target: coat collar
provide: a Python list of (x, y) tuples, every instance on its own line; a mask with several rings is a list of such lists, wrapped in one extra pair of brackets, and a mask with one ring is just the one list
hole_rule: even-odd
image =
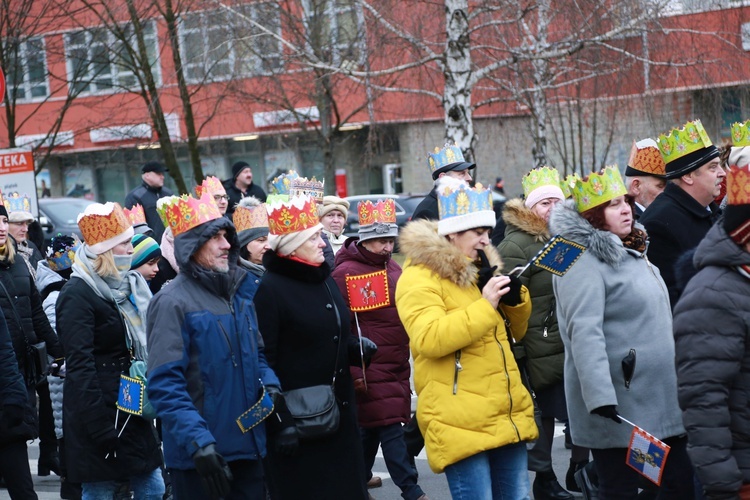
[[(411, 265), (421, 265), (436, 273), (441, 278), (454, 282), (460, 287), (464, 288), (476, 285), (478, 268), (475, 262), (468, 260), (465, 255), (446, 238), (437, 234), (437, 221), (417, 220), (407, 224), (399, 235), (399, 244), (401, 252), (408, 258), (405, 268)], [(497, 266), (497, 270), (502, 269), (502, 262), (498, 253), (494, 246), (489, 245), (484, 249), (492, 266)]]
[(663, 195), (673, 200), (679, 205), (689, 212), (695, 217), (708, 219), (713, 217), (718, 213), (719, 209), (717, 205), (712, 202), (707, 208), (703, 206), (685, 191), (676, 184), (669, 182), (665, 188)]
[(522, 200), (518, 199), (512, 199), (507, 202), (504, 207), (502, 217), (508, 227), (505, 232), (512, 230), (511, 227), (517, 229), (534, 237), (535, 241), (540, 242), (545, 242), (550, 239), (550, 235), (547, 223), (525, 206)]
[(267, 250), (263, 256), (263, 265), (267, 272), (278, 274), (294, 280), (309, 283), (322, 283), (330, 274), (330, 268), (328, 264), (324, 262), (321, 266), (315, 267), (311, 265), (307, 265), (301, 262), (282, 257), (272, 250)]

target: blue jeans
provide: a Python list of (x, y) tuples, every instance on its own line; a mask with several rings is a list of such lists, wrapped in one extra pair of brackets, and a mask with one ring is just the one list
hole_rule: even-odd
[[(153, 471), (129, 478), (129, 490), (133, 492), (135, 498), (145, 500), (161, 500), (165, 492), (165, 487), (160, 468), (153, 469)], [(112, 500), (117, 492), (122, 490), (125, 483), (117, 481), (105, 481), (101, 482), (82, 483), (83, 494), (82, 496), (83, 500)], [(130, 498), (129, 495), (124, 498)]]
[(527, 469), (527, 451), (525, 442), (521, 442), (497, 448), (476, 454), (446, 467), (445, 472), (453, 500), (521, 500), (529, 498), (530, 486)]
[(402, 492), (402, 497), (406, 500), (415, 500), (424, 494), (423, 490), (417, 485), (417, 474), (410, 462), (404, 437), (404, 427), (399, 423), (371, 428), (360, 428), (368, 481), (372, 476), (372, 471), (379, 444), (382, 448), (384, 460), (392, 479)]

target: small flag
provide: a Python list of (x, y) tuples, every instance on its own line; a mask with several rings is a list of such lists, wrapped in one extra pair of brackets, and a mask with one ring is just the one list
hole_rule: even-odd
[(246, 433), (267, 418), (274, 411), (274, 405), (264, 386), (263, 387), (260, 399), (250, 408), (238, 417), (236, 421), (242, 433)]
[(131, 414), (142, 415), (143, 411), (143, 396), (145, 388), (145, 383), (141, 380), (122, 374), (120, 376), (120, 385), (119, 389), (118, 400), (116, 404), (118, 409)]
[(627, 465), (660, 487), (663, 472), (670, 449), (670, 447), (663, 442), (649, 434), (639, 427), (634, 425), (626, 460)]
[(551, 239), (533, 260), (533, 264), (539, 267), (559, 276), (563, 276), (573, 265), (585, 250), (585, 247), (577, 243), (568, 240), (558, 235)]
[(352, 276), (348, 275), (345, 278), (350, 310), (353, 312), (362, 312), (377, 309), (391, 305), (386, 270), (382, 270), (377, 272), (361, 275)]

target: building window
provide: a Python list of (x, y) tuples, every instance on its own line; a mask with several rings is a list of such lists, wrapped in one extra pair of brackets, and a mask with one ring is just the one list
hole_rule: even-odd
[(46, 56), (44, 39), (40, 37), (35, 37), (11, 45), (6, 39), (8, 47), (7, 81), (8, 91), (11, 100), (20, 101), (47, 97), (49, 93), (49, 86), (47, 76)]
[(281, 33), (280, 6), (276, 3), (267, 2), (234, 6), (232, 10), (222, 9), (192, 13), (182, 16), (180, 27), (181, 49), (186, 78), (190, 83), (198, 83), (205, 80), (213, 81), (267, 74), (281, 67), (281, 56), (282, 50), (280, 40), (269, 33), (274, 33), (280, 37)]
[[(141, 70), (130, 54), (138, 51), (136, 38), (132, 24), (122, 26), (122, 36), (115, 36), (111, 27), (97, 27), (66, 34), (65, 40), (67, 68), (71, 92), (82, 93), (109, 91), (123, 91), (137, 88), (138, 80), (136, 76)], [(161, 80), (158, 62), (158, 46), (155, 23), (151, 21), (142, 23), (144, 41), (147, 49), (148, 61), (157, 83)]]
[(364, 53), (364, 16), (356, 0), (304, 0), (305, 20), (308, 33), (308, 42), (312, 51), (320, 58), (335, 65), (354, 64), (361, 64)]

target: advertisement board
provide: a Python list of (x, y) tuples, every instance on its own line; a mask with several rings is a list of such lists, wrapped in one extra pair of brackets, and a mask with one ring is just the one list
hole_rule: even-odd
[(31, 212), (34, 216), (38, 216), (37, 195), (34, 173), (34, 161), (31, 149), (22, 148), (0, 149), (0, 186), (7, 211), (24, 211)]

